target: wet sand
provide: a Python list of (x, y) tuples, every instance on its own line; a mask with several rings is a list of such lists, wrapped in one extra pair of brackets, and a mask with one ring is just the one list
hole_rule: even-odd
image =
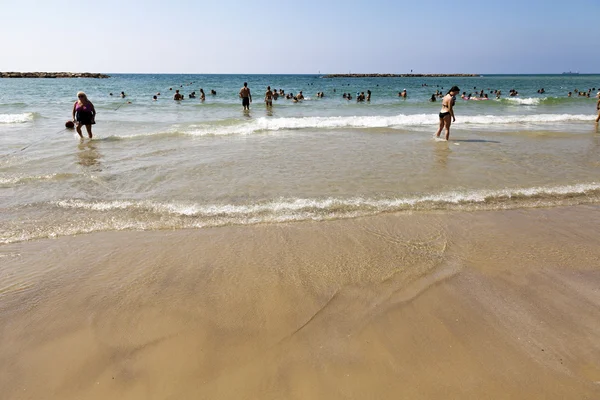
[(600, 390), (600, 206), (579, 206), (562, 208), (477, 212), (393, 214), (350, 220), (149, 232), (110, 232), (6, 245), (0, 248), (0, 398), (13, 399), (572, 399), (598, 399)]

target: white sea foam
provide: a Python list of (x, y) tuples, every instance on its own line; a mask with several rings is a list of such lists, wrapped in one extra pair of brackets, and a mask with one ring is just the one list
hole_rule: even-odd
[[(183, 132), (184, 134), (201, 136), (212, 135), (247, 135), (259, 132), (270, 132), (283, 130), (304, 129), (326, 129), (349, 128), (359, 129), (378, 128), (401, 128), (413, 126), (434, 125), (440, 124), (436, 114), (423, 114), (401, 115), (393, 116), (350, 116), (328, 117), (258, 118), (250, 122), (227, 126), (217, 125), (193, 126)], [(456, 124), (514, 124), (533, 123), (540, 124), (573, 121), (589, 121), (593, 118), (588, 115), (558, 114), (539, 114), (535, 115), (491, 115), (459, 116)]]
[[(402, 197), (377, 199), (360, 197), (348, 198), (325, 198), (321, 199), (285, 198), (275, 199), (269, 202), (250, 204), (196, 204), (192, 203), (121, 200), (99, 202), (71, 199), (51, 203), (59, 208), (71, 210), (64, 221), (56, 221), (48, 225), (38, 223), (30, 227), (19, 224), (1, 233), (0, 243), (11, 243), (47, 237), (54, 237), (102, 231), (174, 229), (211, 227), (227, 225), (246, 225), (262, 223), (277, 223), (308, 220), (325, 220), (373, 215), (386, 212), (397, 212), (407, 210), (455, 209), (503, 209), (597, 202), (600, 197), (600, 183), (593, 182), (572, 185), (491, 190), (455, 191)], [(78, 212), (99, 212), (95, 215), (82, 217)]]
[(33, 120), (34, 118), (34, 113), (28, 112), (29, 113), (13, 114), (0, 114), (0, 124), (16, 124), (28, 122)]
[(63, 173), (58, 174), (53, 174), (34, 176), (0, 176), (0, 185), (12, 185), (29, 181), (42, 181), (59, 179), (64, 178), (71, 176), (71, 174)]
[(546, 100), (546, 98), (522, 98), (512, 97), (508, 97), (503, 99), (506, 100), (504, 101), (521, 105), (537, 105), (541, 103), (539, 102)]
[(136, 209), (162, 215), (167, 214), (189, 217), (248, 217), (269, 214), (284, 215), (299, 212), (329, 212), (333, 213), (356, 210), (363, 210), (372, 212), (401, 210), (421, 204), (473, 204), (507, 200), (515, 198), (525, 198), (549, 196), (559, 196), (580, 195), (600, 190), (600, 183), (589, 183), (562, 186), (521, 188), (496, 190), (455, 191), (397, 198), (377, 199), (358, 197), (354, 198), (298, 199), (288, 199), (282, 198), (267, 203), (240, 205), (226, 204), (212, 204), (206, 205), (178, 203), (163, 203), (151, 201), (132, 201), (122, 200), (103, 202), (91, 202), (80, 200), (65, 200), (55, 203), (58, 207), (65, 208), (85, 209), (96, 211), (125, 210)]

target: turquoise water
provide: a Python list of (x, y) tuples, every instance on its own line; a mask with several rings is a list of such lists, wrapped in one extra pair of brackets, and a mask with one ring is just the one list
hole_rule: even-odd
[[(105, 230), (198, 228), (230, 224), (273, 223), (311, 219), (316, 220), (352, 217), (388, 212), (458, 209), (488, 209), (548, 206), (597, 201), (600, 188), (600, 136), (595, 123), (596, 93), (600, 88), (600, 75), (573, 75), (487, 76), (467, 78), (324, 78), (313, 75), (114, 75), (107, 79), (0, 79), (0, 243)], [(435, 90), (445, 91), (453, 85), (470, 94), (484, 89), (491, 100), (457, 100), (450, 143), (431, 140), (437, 127), (440, 102), (428, 101)], [(98, 111), (93, 141), (81, 140), (65, 128), (78, 90), (84, 90)], [(306, 99), (298, 104), (280, 97), (269, 110), (262, 102), (266, 86), (295, 93), (302, 90)], [(237, 93), (246, 80), (254, 95), (250, 113), (243, 113)], [(372, 91), (370, 103), (344, 100), (341, 94)], [(203, 87), (207, 100), (188, 99), (188, 94)], [(567, 97), (567, 92), (592, 90), (591, 98)], [(178, 103), (171, 99), (177, 88), (187, 99)], [(497, 88), (504, 94), (499, 101), (489, 91)], [(517, 98), (508, 98), (510, 88), (520, 92)], [(397, 93), (407, 88), (408, 98), (398, 98)], [(117, 96), (122, 90), (128, 95), (124, 100)], [(159, 101), (152, 101), (152, 96), (160, 92)], [(324, 98), (315, 97), (322, 90)]]

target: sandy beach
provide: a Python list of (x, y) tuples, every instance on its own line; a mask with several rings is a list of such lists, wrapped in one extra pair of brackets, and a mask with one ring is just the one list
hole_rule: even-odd
[(481, 212), (392, 214), (348, 220), (153, 232), (109, 232), (5, 245), (0, 256), (0, 397), (8, 399), (310, 399), (600, 399), (600, 248), (597, 235), (600, 218), (600, 206), (578, 206), (560, 208)]

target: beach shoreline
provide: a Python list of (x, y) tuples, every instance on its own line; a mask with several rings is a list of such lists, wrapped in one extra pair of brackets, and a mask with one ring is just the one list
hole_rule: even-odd
[(599, 312), (600, 252), (596, 235), (600, 214), (598, 205), (472, 212), (406, 212), (346, 220), (223, 227), (197, 230), (106, 232), (10, 244), (1, 247), (3, 284), (0, 292), (0, 385), (6, 398), (162, 399), (167, 398), (391, 398), (430, 399), (524, 398), (535, 399), (594, 398), (600, 396), (600, 317)]

